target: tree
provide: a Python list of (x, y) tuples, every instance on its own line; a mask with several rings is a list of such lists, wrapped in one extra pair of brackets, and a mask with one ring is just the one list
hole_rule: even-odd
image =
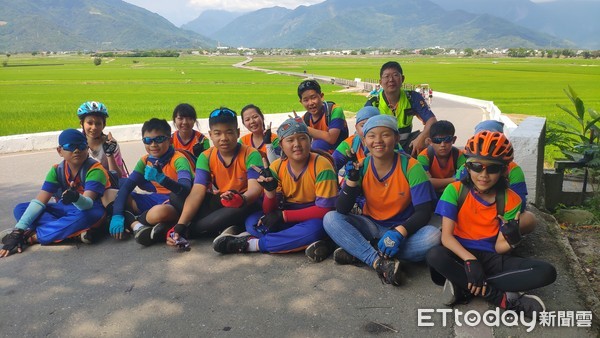
[(474, 52), (472, 48), (465, 48), (464, 51), (464, 55), (467, 56), (472, 56)]
[(98, 66), (102, 63), (102, 59), (99, 57), (95, 57), (93, 60), (94, 65)]

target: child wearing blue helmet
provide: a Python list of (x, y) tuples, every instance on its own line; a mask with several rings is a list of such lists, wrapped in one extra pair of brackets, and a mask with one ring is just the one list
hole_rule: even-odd
[(89, 148), (89, 153), (90, 157), (100, 162), (105, 169), (114, 173), (116, 177), (121, 178), (127, 177), (127, 172), (125, 168), (123, 159), (118, 145), (111, 133), (104, 134), (103, 131), (106, 126), (106, 120), (109, 115), (106, 107), (103, 103), (94, 101), (83, 102), (78, 109), (77, 114), (80, 120), (82, 131), (86, 137)]

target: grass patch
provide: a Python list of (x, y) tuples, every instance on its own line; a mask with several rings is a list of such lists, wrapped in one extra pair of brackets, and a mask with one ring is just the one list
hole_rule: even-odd
[[(98, 100), (106, 104), (109, 110), (109, 125), (139, 123), (152, 117), (170, 118), (173, 108), (183, 101), (195, 106), (200, 116), (205, 118), (212, 109), (224, 105), (238, 111), (248, 103), (258, 104), (267, 114), (303, 110), (295, 91), (300, 80), (296, 77), (269, 74), (233, 68), (232, 64), (242, 61), (244, 57), (223, 57), (185, 56), (178, 58), (104, 58), (101, 66), (94, 66), (91, 58), (82, 56), (61, 56), (53, 57), (22, 55), (12, 55), (7, 62), (20, 67), (0, 67), (0, 135), (5, 135), (56, 130), (77, 126), (76, 110), (81, 103), (88, 100)], [(493, 101), (504, 113), (543, 116), (552, 121), (562, 117), (562, 113), (555, 103), (570, 105), (562, 90), (570, 84), (584, 100), (588, 107), (600, 107), (600, 60), (566, 59), (545, 59), (417, 57), (326, 57), (257, 57), (251, 65), (267, 68), (333, 76), (350, 79), (359, 78), (377, 80), (380, 66), (391, 58), (402, 63), (407, 83), (429, 83), (434, 91), (439, 91)], [(336, 92), (340, 87), (323, 84), (325, 98), (339, 103), (347, 110), (355, 112), (364, 104), (364, 97), (356, 94)], [(52, 67), (35, 67), (48, 64), (58, 64)]]

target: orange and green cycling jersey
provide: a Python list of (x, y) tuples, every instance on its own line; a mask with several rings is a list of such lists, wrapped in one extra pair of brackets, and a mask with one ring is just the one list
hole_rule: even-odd
[[(82, 194), (86, 191), (91, 191), (96, 193), (100, 196), (104, 195), (105, 190), (110, 187), (110, 182), (108, 174), (102, 165), (92, 158), (88, 158), (77, 173), (73, 173), (65, 161), (54, 165), (47, 174), (41, 190), (54, 194), (60, 190), (64, 191), (70, 188), (71, 183), (75, 183), (78, 193)], [(62, 169), (63, 173), (57, 171)]]
[(216, 147), (212, 147), (200, 154), (196, 163), (196, 174), (194, 184), (200, 184), (205, 186), (209, 189), (217, 189), (222, 192), (229, 190), (235, 190), (241, 193), (247, 192), (248, 186), (248, 179), (258, 179), (259, 173), (252, 169), (253, 165), (262, 169), (263, 165), (260, 153), (254, 148), (238, 143), (234, 151), (234, 155), (230, 163), (226, 163)]
[[(165, 176), (176, 182), (180, 182), (182, 180), (189, 182), (193, 182), (193, 175), (188, 158), (179, 151), (174, 151), (173, 154), (167, 163), (161, 166), (161, 170)], [(146, 166), (151, 166), (155, 165), (149, 160), (149, 155), (144, 155), (137, 163), (132, 173), (129, 178), (146, 191), (148, 187), (153, 188), (147, 183), (151, 183), (154, 188), (149, 190), (150, 191), (165, 195), (168, 195), (171, 191), (157, 182), (153, 181), (148, 181), (144, 178)]]
[[(526, 198), (528, 194), (523, 169), (513, 161), (508, 164), (508, 174), (509, 188), (515, 192), (520, 196), (522, 203), (521, 207), (521, 211), (524, 211), (526, 207)], [(467, 170), (464, 165), (458, 169), (455, 176), (456, 180), (462, 180), (465, 176), (467, 174)]]
[(315, 153), (311, 153), (305, 168), (298, 176), (294, 175), (290, 167), (289, 159), (276, 159), (270, 166), (273, 176), (278, 182), (277, 193), (283, 197), (284, 202), (284, 209), (298, 209), (308, 207), (312, 205), (324, 208), (334, 208), (338, 193), (337, 176), (334, 171), (332, 164), (324, 157)]
[(198, 131), (193, 130), (193, 137), (187, 142), (183, 142), (179, 134), (179, 131), (175, 131), (172, 135), (172, 144), (175, 149), (181, 149), (186, 150), (193, 154), (193, 148), (196, 143), (200, 143), (203, 145), (203, 149), (207, 149), (210, 148), (210, 140), (204, 135)]
[[(461, 189), (469, 189), (461, 183), (463, 182), (454, 182), (446, 187), (437, 205), (435, 212), (441, 216), (446, 217), (456, 222), (454, 230), (454, 235), (461, 245), (467, 249), (481, 250), (491, 252), (495, 252), (495, 245), (499, 231), (500, 226), (500, 222), (497, 216), (498, 213), (496, 207), (495, 202), (489, 203), (482, 199), (471, 189), (467, 195), (459, 211), (458, 208), (458, 201)], [(510, 189), (506, 189), (505, 200), (504, 219), (507, 221), (514, 219), (520, 210), (521, 202), (519, 195)]]
[(363, 160), (360, 172), (359, 185), (361, 189), (361, 194), (365, 197), (362, 213), (383, 226), (394, 226), (404, 223), (414, 212), (414, 206), (434, 201), (436, 197), (429, 179), (422, 166), (413, 158), (405, 154), (395, 153), (392, 168), (388, 173), (383, 176), (378, 173), (371, 157), (367, 157)]
[[(439, 161), (438, 157), (434, 152), (431, 160), (434, 163), (430, 163), (430, 159), (429, 154), (430, 153), (429, 146), (419, 153), (417, 159), (421, 164), (425, 170), (425, 171), (429, 173), (432, 178), (450, 178), (456, 175), (457, 169), (464, 165), (466, 158), (463, 151), (455, 147), (453, 147), (447, 161), (446, 165), (442, 166)], [(455, 163), (454, 159), (453, 152), (457, 152), (456, 163)]]
[[(257, 145), (253, 142), (252, 133), (250, 133), (240, 137), (239, 142), (240, 143), (253, 148), (266, 155), (268, 153), (267, 148), (267, 144), (263, 142)], [(281, 154), (280, 141), (278, 137), (275, 133), (271, 133), (271, 144), (276, 154), (279, 155)]]

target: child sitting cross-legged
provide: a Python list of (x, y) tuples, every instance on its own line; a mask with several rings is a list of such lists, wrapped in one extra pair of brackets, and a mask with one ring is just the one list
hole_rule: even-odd
[[(39, 243), (45, 245), (64, 240), (75, 236), (85, 243), (91, 243), (91, 238), (87, 236), (90, 229), (99, 227), (104, 220), (105, 210), (100, 199), (110, 184), (107, 172), (100, 163), (89, 157), (86, 136), (74, 129), (66, 129), (59, 135), (57, 152), (64, 160), (60, 163), (53, 166), (48, 173), (40, 191), (31, 202), (18, 204), (13, 211), (17, 221), (15, 228), (2, 238), (2, 249), (0, 249), (0, 257), (5, 257), (15, 252), (21, 253), (25, 244)], [(60, 196), (57, 203), (49, 203), (53, 196)]]
[(521, 200), (518, 194), (510, 189), (507, 181), (508, 165), (513, 159), (513, 147), (504, 134), (498, 132), (482, 131), (470, 138), (465, 148), (467, 175), (461, 181), (450, 184), (445, 190), (436, 208), (436, 213), (442, 216), (442, 245), (434, 248), (428, 252), (427, 259), (434, 282), (444, 286), (444, 304), (449, 305), (467, 302), (474, 297), (480, 296), (497, 307), (515, 311), (533, 318), (546, 308), (540, 297), (521, 293), (548, 285), (556, 280), (556, 270), (551, 264), (533, 259), (517, 257), (507, 253), (520, 242), (519, 219)]

